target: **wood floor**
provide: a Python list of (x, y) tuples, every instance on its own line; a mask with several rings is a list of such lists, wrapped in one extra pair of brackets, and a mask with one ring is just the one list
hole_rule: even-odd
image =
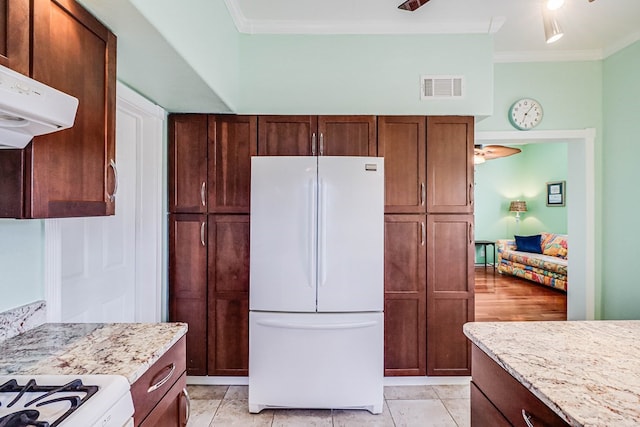
[(476, 266), (475, 271), (475, 321), (541, 321), (566, 320), (566, 294), (562, 292), (513, 276), (499, 274), (496, 270), (495, 274), (492, 266)]

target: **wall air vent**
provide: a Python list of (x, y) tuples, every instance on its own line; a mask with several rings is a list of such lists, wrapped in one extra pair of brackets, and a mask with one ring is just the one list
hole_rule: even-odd
[(436, 98), (440, 99), (445, 98), (462, 98), (464, 86), (463, 84), (464, 80), (463, 76), (437, 75), (423, 75), (421, 78), (421, 99), (432, 99)]

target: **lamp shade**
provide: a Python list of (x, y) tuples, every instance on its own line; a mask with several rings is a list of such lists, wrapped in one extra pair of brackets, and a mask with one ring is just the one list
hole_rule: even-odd
[(522, 201), (516, 200), (518, 201), (511, 201), (510, 204), (509, 211), (512, 212), (526, 212), (527, 208), (526, 201)]
[(560, 39), (563, 35), (563, 32), (556, 18), (554, 13), (552, 11), (544, 10), (543, 13), (543, 23), (544, 27), (545, 39), (547, 44), (553, 43)]

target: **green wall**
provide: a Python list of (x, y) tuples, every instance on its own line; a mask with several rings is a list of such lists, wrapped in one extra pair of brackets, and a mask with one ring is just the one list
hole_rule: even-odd
[(604, 122), (603, 164), (604, 172), (601, 203), (603, 212), (602, 231), (602, 278), (603, 286), (602, 295), (603, 317), (614, 319), (640, 319), (640, 289), (637, 274), (633, 268), (640, 258), (640, 252), (636, 243), (637, 238), (640, 234), (640, 225), (634, 218), (634, 213), (640, 210), (640, 203), (636, 186), (640, 181), (640, 168), (637, 163), (640, 156), (640, 143), (637, 127), (640, 114), (640, 85), (637, 80), (640, 73), (640, 41), (611, 56), (604, 61), (604, 98), (603, 102)]
[[(241, 39), (240, 75), (241, 87), (240, 99), (237, 112), (245, 114), (379, 114), (490, 115), (493, 107), (493, 41), (490, 35), (448, 35), (444, 36), (424, 35), (399, 36), (323, 35), (243, 35)], [(464, 90), (465, 94), (462, 99), (437, 99), (424, 101), (420, 99), (420, 76), (426, 74), (463, 75), (465, 79)]]
[[(546, 182), (555, 181), (567, 181), (567, 143), (545, 143), (539, 144), (518, 145), (522, 152), (512, 156), (488, 161), (475, 167), (475, 240), (484, 240), (513, 239), (513, 234), (526, 235), (537, 234), (543, 231), (567, 234), (567, 207), (546, 207)], [(520, 222), (516, 223), (514, 214), (508, 211), (511, 200), (523, 200), (527, 202), (528, 212), (522, 214)], [(481, 263), (484, 259), (478, 250), (476, 260)], [(493, 255), (489, 252), (487, 262), (493, 262)]]
[(22, 221), (1, 219), (0, 224), (0, 312), (44, 298), (43, 279), (43, 232), (42, 221), (36, 220)]

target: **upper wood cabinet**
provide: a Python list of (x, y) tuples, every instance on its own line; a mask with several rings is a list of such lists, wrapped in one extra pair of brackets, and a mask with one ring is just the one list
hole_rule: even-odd
[(29, 75), (29, 52), (30, 17), (29, 0), (0, 0), (0, 64), (25, 75)]
[[(74, 126), (69, 129), (37, 137), (17, 156), (14, 150), (0, 150), (0, 164), (13, 170), (18, 170), (24, 182), (5, 191), (0, 203), (7, 205), (1, 211), (21, 211), (13, 217), (26, 218), (114, 215), (117, 186), (117, 166), (115, 162), (115, 99), (116, 77), (116, 37), (74, 0), (33, 0), (31, 12), (31, 77), (77, 98), (79, 104)], [(14, 10), (14, 1), (10, 0), (5, 7), (11, 20)], [(12, 20), (4, 31), (12, 34)], [(0, 171), (3, 178), (6, 172)]]
[(426, 213), (425, 207), (426, 189), (426, 153), (425, 128), (426, 118), (422, 116), (383, 116), (378, 118), (378, 156), (384, 157), (385, 165), (385, 213)]
[(473, 214), (461, 215), (457, 214), (447, 215), (427, 215), (427, 229), (426, 233), (427, 257), (427, 375), (471, 375), (470, 343), (462, 331), (464, 323), (474, 321), (474, 259)]
[(317, 155), (334, 156), (376, 156), (376, 120), (375, 116), (260, 116), (258, 120), (258, 155), (306, 156)]
[(458, 116), (435, 116), (427, 118), (427, 189), (426, 193), (427, 205), (427, 213), (472, 213), (474, 209), (473, 201), (474, 193), (473, 179), (474, 167), (473, 163), (474, 141), (474, 118)]
[(169, 211), (177, 213), (192, 213), (207, 212), (207, 139), (208, 128), (207, 115), (201, 114), (170, 114), (169, 119), (169, 162), (168, 166), (169, 186)]
[(257, 116), (186, 114), (171, 114), (169, 118), (169, 211), (177, 213), (249, 213), (250, 191), (250, 157), (257, 154)]
[(257, 116), (215, 115), (209, 117), (209, 128), (208, 133), (209, 143), (208, 147), (209, 195), (208, 199), (210, 212), (223, 213), (249, 213), (250, 197), (250, 186), (251, 156), (257, 155)]

